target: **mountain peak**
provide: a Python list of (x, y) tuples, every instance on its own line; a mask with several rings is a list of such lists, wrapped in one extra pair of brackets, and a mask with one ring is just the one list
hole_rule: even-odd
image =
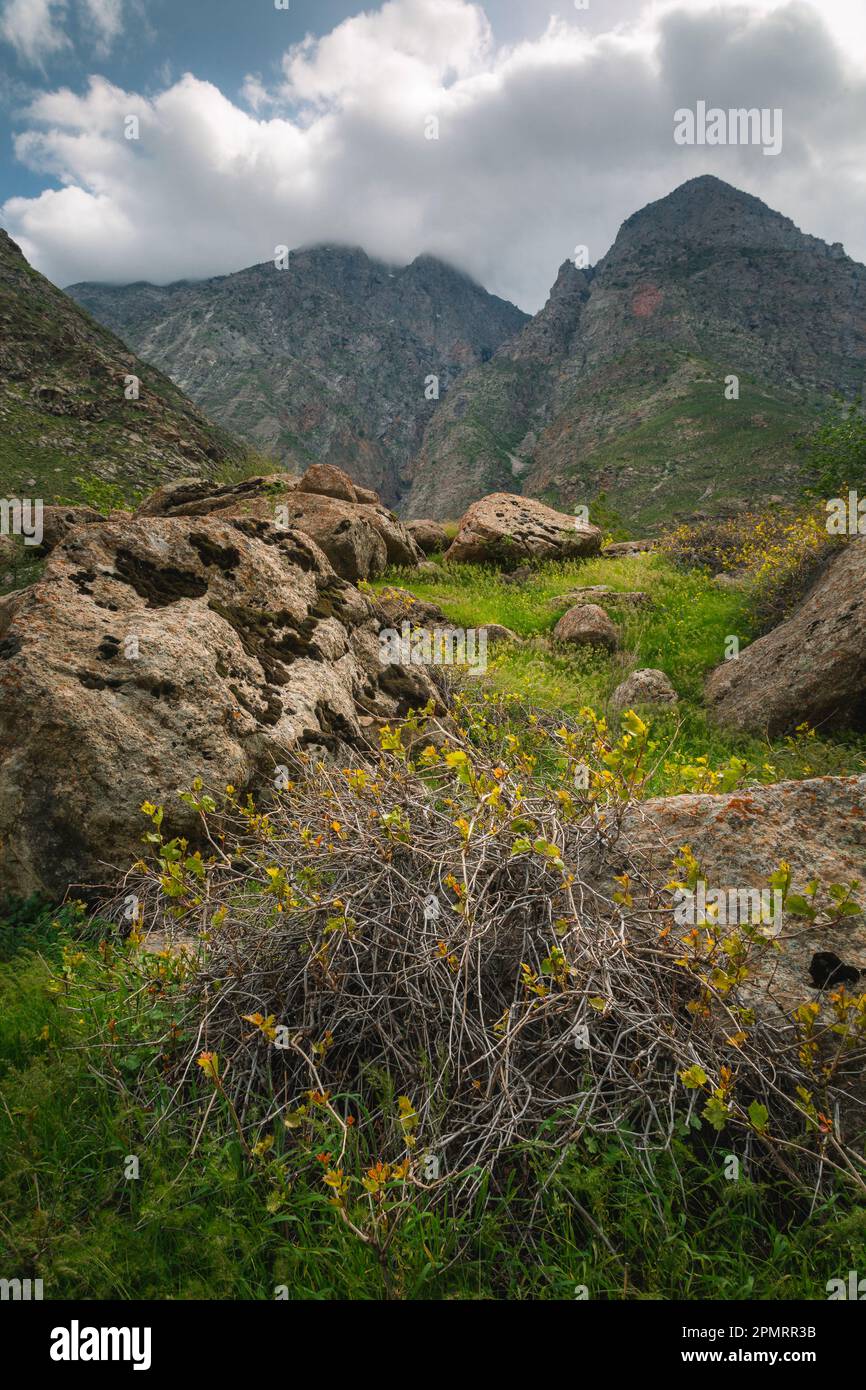
[(741, 242), (756, 237), (789, 238), (792, 233), (798, 238), (803, 235), (789, 218), (771, 208), (759, 198), (712, 175), (701, 175), (684, 182), (663, 197), (644, 206), (624, 221), (618, 237), (636, 230), (643, 239), (653, 227), (665, 232), (676, 232), (682, 238), (696, 239), (706, 243), (721, 233), (724, 237), (732, 234)]
[(376, 259), (357, 246), (318, 243), (293, 249), (283, 270), (270, 261), (206, 281), (161, 287), (70, 286), (69, 294), (145, 357), (168, 372), (217, 422), (289, 467), (321, 459), (345, 468), (355, 481), (380, 493), (389, 506), (399, 501), (405, 471), (437, 401), (465, 371), (488, 360), (528, 320), (522, 310), (488, 293), (464, 272), (429, 254), (401, 266)]
[[(640, 527), (666, 516), (718, 510), (797, 487), (798, 441), (814, 419), (816, 400), (836, 390), (854, 396), (862, 387), (866, 347), (866, 269), (845, 257), (843, 250), (801, 232), (791, 220), (748, 193), (710, 174), (682, 184), (625, 220), (609, 253), (589, 272), (564, 263), (544, 309), (497, 353), (494, 367), (476, 372), (434, 414), (414, 468), (409, 510), (414, 515), (453, 516), (484, 490), (520, 488), (558, 504), (588, 503), (602, 491), (615, 498), (618, 511)], [(732, 372), (739, 380), (739, 407), (727, 399), (723, 386)]]

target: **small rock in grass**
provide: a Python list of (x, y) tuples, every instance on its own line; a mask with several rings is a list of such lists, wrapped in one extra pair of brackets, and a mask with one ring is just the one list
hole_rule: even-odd
[(604, 557), (613, 558), (632, 555), (649, 551), (655, 548), (657, 542), (651, 538), (617, 542), (613, 542), (603, 547), (600, 554)]
[(619, 647), (619, 631), (602, 607), (595, 604), (578, 604), (567, 611), (556, 625), (553, 635), (557, 640), (575, 644), (597, 646), (612, 652)]
[(493, 643), (502, 641), (519, 642), (521, 640), (515, 632), (502, 624), (493, 623), (484, 625), (480, 630), (486, 632), (488, 643)]
[(448, 536), (443, 526), (434, 520), (426, 519), (410, 520), (405, 523), (407, 529), (426, 556), (436, 552), (444, 552), (449, 546)]
[(613, 710), (622, 710), (641, 705), (668, 705), (678, 702), (678, 695), (665, 673), (658, 669), (648, 668), (634, 671), (616, 688), (610, 698), (609, 704)]

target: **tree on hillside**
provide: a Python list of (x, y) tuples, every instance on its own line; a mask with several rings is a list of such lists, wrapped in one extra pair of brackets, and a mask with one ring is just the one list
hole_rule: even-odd
[(808, 495), (828, 498), (843, 495), (850, 489), (866, 491), (866, 416), (862, 397), (853, 402), (845, 402), (838, 397), (806, 442), (805, 489)]

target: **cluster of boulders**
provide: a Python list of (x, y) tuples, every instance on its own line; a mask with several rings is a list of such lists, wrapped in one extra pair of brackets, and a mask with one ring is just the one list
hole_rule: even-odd
[[(5, 891), (63, 893), (70, 884), (95, 883), (128, 864), (140, 843), (142, 802), (164, 804), (172, 834), (190, 834), (196, 814), (178, 795), (198, 777), (244, 791), (266, 785), (291, 751), (310, 746), (320, 751), (364, 742), (379, 723), (441, 696), (427, 669), (383, 660), (379, 636), (384, 626), (449, 626), (441, 610), (396, 587), (375, 598), (356, 587), (391, 568), (430, 569), (429, 555), (511, 569), (600, 552), (601, 531), (532, 499), (497, 493), (470, 506), (453, 540), (435, 520), (403, 522), (335, 465), (315, 464), (300, 477), (280, 472), (220, 485), (198, 477), (168, 481), (134, 510), (103, 515), (87, 506), (46, 506), (41, 544), (32, 551), (47, 560), (38, 581), (0, 599), (0, 877)], [(601, 607), (584, 604), (580, 637), (574, 608), (558, 625), (571, 624), (571, 638), (616, 646), (612, 625)], [(492, 623), (483, 629), (489, 642), (519, 640), (511, 630)]]
[[(363, 577), (362, 553), (375, 557), (374, 571), (420, 554), (402, 525), (375, 501), (357, 501), (309, 491), (310, 480), (277, 475), (221, 488), (197, 479), (165, 486), (134, 513), (114, 513), (108, 518), (72, 508), (45, 530), (49, 554), (38, 582), (0, 599), (0, 881), (5, 892), (63, 894), (69, 885), (104, 881), (114, 868), (125, 870), (140, 845), (143, 801), (164, 805), (171, 834), (192, 834), (197, 814), (178, 795), (199, 776), (211, 785), (253, 790), (270, 785), (293, 749), (333, 750), (365, 741), (379, 725), (439, 697), (426, 669), (383, 664), (378, 638), (384, 615), (350, 580)], [(340, 481), (319, 468), (311, 481), (337, 487)]]
[[(189, 833), (196, 818), (177, 793), (197, 777), (247, 790), (266, 785), (291, 751), (310, 746), (322, 751), (364, 742), (380, 723), (442, 696), (428, 669), (383, 660), (379, 636), (384, 627), (448, 627), (441, 609), (394, 585), (375, 598), (360, 585), (391, 567), (424, 572), (433, 554), (445, 560), (495, 564), (518, 584), (541, 562), (600, 553), (601, 531), (534, 500), (500, 493), (472, 504), (453, 538), (435, 521), (403, 522), (333, 465), (313, 465), (302, 477), (281, 473), (220, 485), (196, 477), (167, 483), (132, 512), (113, 512), (107, 519), (87, 506), (45, 507), (40, 554), (47, 557), (43, 573), (31, 586), (0, 599), (0, 879), (6, 891), (62, 893), (69, 883), (99, 880), (106, 864), (126, 865), (142, 833), (137, 809), (145, 799), (166, 806), (174, 833)], [(806, 720), (866, 725), (866, 538), (845, 546), (792, 617), (711, 674), (707, 702), (722, 723), (774, 734)], [(553, 640), (617, 653), (623, 643), (615, 612), (650, 607), (650, 596), (596, 584), (560, 596)], [(627, 673), (609, 701), (610, 712), (675, 705), (678, 695), (662, 670), (644, 669)], [(520, 641), (509, 629), (486, 625), (487, 640)], [(650, 548), (650, 541), (606, 547), (613, 556)]]
[[(448, 546), (438, 522), (405, 524), (336, 466), (314, 464), (302, 477), (281, 473), (220, 485), (197, 477), (168, 482), (132, 512), (99, 513), (83, 505), (45, 508), (40, 554), (48, 558), (36, 583), (0, 598), (0, 878), (5, 892), (63, 894), (70, 884), (95, 883), (126, 867), (140, 844), (143, 802), (164, 805), (171, 834), (192, 834), (197, 814), (179, 795), (197, 779), (243, 791), (267, 786), (293, 749), (332, 750), (365, 742), (379, 724), (441, 697), (426, 668), (383, 661), (379, 635), (386, 623), (446, 623), (440, 611), (395, 588), (379, 601), (356, 587), (391, 566), (413, 569)], [(496, 561), (504, 550), (525, 558), (599, 550), (600, 533), (530, 500), (501, 498), (477, 505), (461, 529), (475, 537), (475, 558)], [(491, 624), (488, 639), (514, 639), (514, 634)]]
[(369, 490), (359, 489), (339, 467), (321, 464), (311, 466), (302, 477), (286, 474), (255, 477), (239, 483), (218, 488), (201, 480), (180, 480), (158, 490), (139, 509), (137, 515), (174, 517), (216, 515), (262, 521), (302, 531), (316, 542), (340, 577), (353, 582), (378, 578), (388, 566), (415, 567), (425, 556), (407, 529)]

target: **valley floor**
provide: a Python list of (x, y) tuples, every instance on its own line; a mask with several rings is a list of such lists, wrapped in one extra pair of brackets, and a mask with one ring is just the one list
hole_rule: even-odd
[[(827, 1281), (866, 1264), (866, 1210), (855, 1188), (827, 1179), (812, 1196), (766, 1166), (729, 1182), (726, 1138), (694, 1117), (680, 1121), (673, 1145), (651, 1162), (637, 1152), (628, 1134), (587, 1135), (564, 1149), (551, 1145), (544, 1129), (508, 1156), (469, 1212), (422, 1206), (403, 1213), (383, 1259), (341, 1217), (322, 1174), (332, 1157), (287, 1184), (280, 1163), (282, 1131), (249, 1147), (226, 1105), (178, 1104), (165, 1039), (178, 1024), (183, 968), (176, 956), (144, 953), (133, 940), (124, 944), (73, 904), (54, 911), (34, 903), (7, 904), (0, 917), (0, 1261), (5, 1272), (44, 1279), (47, 1297), (95, 1299), (271, 1299), (281, 1285), (296, 1299), (572, 1299), (586, 1291), (592, 1299), (825, 1299)], [(520, 585), (492, 572), (464, 567), (429, 575), (392, 573), (376, 587), (403, 583), (465, 627), (501, 622), (523, 640), (490, 648), (490, 665), (476, 690), (509, 693), (518, 732), (539, 713), (576, 712), (589, 705), (602, 716), (614, 687), (637, 666), (665, 671), (681, 701), (651, 721), (651, 768), (642, 795), (731, 788), (757, 782), (864, 770), (866, 738), (834, 738), (807, 730), (771, 742), (722, 732), (711, 725), (700, 701), (704, 676), (722, 657), (728, 635), (751, 636), (748, 600), (742, 589), (717, 587), (704, 575), (679, 571), (660, 554), (543, 567)], [(623, 633), (622, 650), (614, 657), (554, 645), (549, 634), (574, 588), (596, 584), (649, 595), (648, 607), (609, 606)], [(128, 1041), (116, 1064), (110, 1045), (119, 1027)]]

